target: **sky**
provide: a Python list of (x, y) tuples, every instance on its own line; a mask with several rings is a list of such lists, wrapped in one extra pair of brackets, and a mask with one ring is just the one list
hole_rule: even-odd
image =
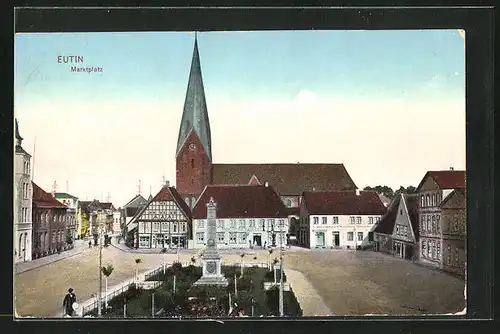
[[(385, 185), (395, 188), (418, 184), (427, 170), (465, 169), (465, 33), (457, 30), (308, 31), (210, 32), (198, 33), (198, 42), (212, 137), (213, 163), (343, 163), (358, 187)], [(124, 33), (24, 33), (15, 35), (15, 111), (25, 150), (32, 154), (33, 181), (50, 193), (55, 180), (58, 192), (68, 192), (84, 200), (110, 200), (117, 206), (122, 206), (138, 193), (139, 179), (143, 196), (160, 191), (163, 177), (175, 186), (175, 151), (194, 44), (194, 34), (190, 32), (128, 32)], [(102, 68), (95, 72), (71, 72), (71, 66)], [(71, 64), (64, 62), (62, 56), (80, 56), (84, 62)]]

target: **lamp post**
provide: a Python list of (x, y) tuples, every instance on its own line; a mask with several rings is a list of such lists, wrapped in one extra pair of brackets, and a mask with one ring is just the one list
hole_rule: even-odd
[(284, 317), (283, 292), (283, 241), (283, 224), (281, 223), (279, 224), (280, 230), (280, 276), (279, 297), (279, 309), (280, 317)]
[(99, 255), (99, 283), (98, 304), (98, 317), (101, 317), (102, 313), (101, 307), (102, 295), (102, 238), (102, 230), (103, 228), (102, 223), (100, 223), (98, 229)]

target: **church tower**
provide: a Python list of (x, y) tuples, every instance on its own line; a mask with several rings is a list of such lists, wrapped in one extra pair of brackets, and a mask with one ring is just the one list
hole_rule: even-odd
[(195, 38), (193, 54), (186, 95), (179, 133), (176, 152), (176, 189), (183, 197), (188, 205), (192, 208), (196, 200), (206, 186), (212, 182), (212, 158), (210, 126), (205, 96), (196, 33)]

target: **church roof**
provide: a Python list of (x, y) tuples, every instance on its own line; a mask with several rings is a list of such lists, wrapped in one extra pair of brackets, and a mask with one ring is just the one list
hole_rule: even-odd
[(289, 164), (278, 163), (274, 164), (213, 164), (213, 184), (248, 184), (254, 175), (264, 185), (267, 181), (279, 195), (294, 195), (298, 196), (305, 191), (328, 191), (355, 190), (357, 188), (343, 164), (301, 164), (303, 163)]
[(267, 187), (263, 185), (249, 185), (229, 186), (207, 185), (197, 201), (193, 209), (192, 214), (193, 219), (207, 219), (207, 210), (206, 205), (212, 197), (217, 205), (217, 218), (284, 218), (288, 216), (288, 211), (283, 203), (272, 187)]
[(179, 154), (189, 134), (192, 129), (196, 132), (201, 142), (210, 161), (212, 161), (211, 137), (208, 113), (204, 90), (198, 46), (197, 39), (195, 38), (192, 60), (183, 112), (180, 127), (177, 145), (177, 150), (176, 155)]
[(386, 209), (375, 191), (361, 191), (358, 196), (355, 191), (336, 191), (324, 192), (316, 191), (314, 192), (303, 192), (303, 198), (304, 204), (309, 214), (332, 215), (385, 215)]
[(32, 182), (33, 190), (33, 203), (36, 207), (51, 208), (56, 208), (67, 209), (67, 206), (66, 206), (60, 202), (50, 194), (46, 192), (34, 182)]
[(450, 189), (465, 188), (466, 184), (466, 172), (463, 170), (444, 170), (440, 171), (428, 171), (418, 186), (416, 191), (418, 191), (427, 178), (430, 177), (434, 180), (440, 189)]
[(16, 117), (15, 122), (15, 135), (16, 139), (23, 140), (23, 139), (20, 134), (19, 129), (18, 121)]

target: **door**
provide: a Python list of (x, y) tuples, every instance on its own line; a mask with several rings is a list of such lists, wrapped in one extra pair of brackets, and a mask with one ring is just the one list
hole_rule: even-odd
[(324, 232), (316, 232), (316, 247), (324, 247), (325, 239)]
[(339, 247), (340, 245), (340, 239), (339, 232), (335, 232), (334, 231), (333, 236), (334, 247)]
[(261, 235), (254, 235), (253, 237), (253, 241), (256, 246), (262, 246), (262, 244)]

